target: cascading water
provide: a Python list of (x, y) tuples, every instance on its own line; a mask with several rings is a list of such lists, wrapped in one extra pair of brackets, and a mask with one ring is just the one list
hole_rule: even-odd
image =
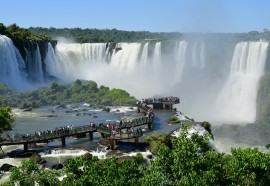
[(135, 69), (137, 65), (138, 67), (139, 55), (141, 44), (139, 43), (118, 43), (116, 47), (116, 49), (120, 49), (117, 51), (118, 50), (114, 50), (114, 51), (111, 58), (111, 64), (115, 66), (120, 67), (126, 68), (129, 70)]
[(91, 67), (99, 64), (106, 61), (106, 43), (84, 44), (70, 44), (59, 43), (56, 47), (55, 53), (49, 43), (47, 56), (45, 60), (46, 66), (48, 73), (62, 80), (67, 81), (72, 81), (78, 78), (85, 79), (89, 72), (89, 70), (94, 69)]
[(149, 43), (147, 43), (149, 42), (145, 43), (145, 45), (144, 45), (141, 57), (140, 61), (141, 65), (141, 66), (146, 65), (146, 64), (148, 60), (148, 51)]
[[(185, 111), (197, 119), (206, 119), (212, 121), (222, 120), (223, 121), (254, 121), (256, 113), (256, 96), (258, 81), (263, 72), (268, 43), (264, 42), (244, 42), (236, 45), (234, 53), (229, 54), (233, 57), (230, 69), (230, 60), (222, 56), (217, 56), (208, 60), (207, 56), (212, 56), (216, 51), (212, 49), (208, 51), (204, 41), (190, 41), (186, 40), (177, 42), (170, 46), (160, 42), (148, 42), (144, 44), (138, 43), (118, 43), (110, 54), (105, 44), (59, 44), (56, 48), (56, 56), (50, 58), (51, 65), (47, 65), (49, 73), (63, 80), (87, 79), (96, 81), (107, 86), (125, 89), (138, 98), (148, 96), (171, 94), (181, 97), (183, 101), (180, 109)], [(54, 52), (51, 47), (48, 53)], [(238, 113), (232, 111), (235, 107)], [(259, 62), (257, 67), (255, 61)], [(207, 107), (207, 109), (200, 109), (203, 107)], [(237, 99), (240, 95), (241, 99)], [(243, 71), (246, 73), (239, 73)]]
[(44, 77), (43, 73), (41, 56), (40, 51), (38, 44), (34, 43), (35, 44), (31, 44), (30, 49), (31, 50), (26, 49), (26, 66), (29, 78), (32, 82), (37, 83), (43, 83), (44, 81)]
[(26, 81), (25, 64), (17, 48), (15, 48), (12, 42), (8, 37), (1, 35), (0, 36), (0, 82), (2, 82), (8, 85), (8, 86), (22, 90), (30, 88), (30, 86)]
[(264, 69), (267, 53), (268, 42), (241, 42), (236, 45), (234, 53), (231, 64), (230, 74), (228, 79), (225, 85), (218, 96), (217, 101), (218, 108), (219, 112), (218, 117), (221, 122), (225, 120), (233, 122), (237, 121), (240, 122), (254, 122), (256, 117), (256, 100), (257, 96), (258, 84), (260, 78), (264, 73)]
[(49, 44), (44, 63), (46, 69), (42, 69), (42, 63), (39, 48), (36, 44), (32, 46), (32, 50), (26, 52), (26, 67), (18, 51), (7, 37), (1, 35), (0, 56), (1, 70), (0, 80), (11, 86), (17, 83), (21, 85), (20, 81), (26, 81), (24, 72), (28, 72), (28, 78), (34, 82), (40, 83), (44, 81), (43, 74), (43, 70), (46, 70), (46, 74), (53, 76), (62, 81), (69, 82), (78, 79), (94, 80), (101, 85), (117, 88), (121, 88), (126, 90), (138, 98), (172, 94), (170, 95), (179, 96), (182, 100), (180, 107), (182, 111), (198, 120), (202, 119), (212, 121), (220, 120), (226, 122), (231, 121), (246, 122), (250, 122), (254, 121), (256, 114), (256, 97), (259, 78), (263, 75), (267, 52), (268, 42), (242, 42), (237, 44), (233, 50), (234, 44), (216, 45), (208, 41), (198, 40), (186, 40), (174, 42), (163, 42), (149, 41), (145, 43), (119, 43), (115, 44), (97, 43), (76, 44), (58, 43), (55, 49)]
[(177, 41), (178, 46), (176, 50), (176, 55), (175, 57), (176, 65), (174, 79), (174, 83), (180, 83), (182, 81), (183, 73), (184, 68), (186, 63), (186, 53), (188, 42), (186, 41), (181, 41), (178, 43)]

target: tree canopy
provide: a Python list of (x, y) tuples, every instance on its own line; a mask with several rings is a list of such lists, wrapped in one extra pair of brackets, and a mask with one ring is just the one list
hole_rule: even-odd
[(29, 91), (25, 92), (20, 92), (14, 91), (6, 87), (4, 84), (0, 84), (0, 98), (0, 106), (8, 106), (26, 108), (32, 107), (33, 108), (41, 106), (52, 105), (60, 105), (64, 104), (73, 103), (85, 102), (90, 104), (94, 106), (98, 106), (129, 105), (135, 105), (136, 101), (135, 97), (129, 95), (129, 93), (124, 90), (120, 89), (109, 89), (108, 87), (102, 86), (98, 87), (97, 83), (93, 81), (87, 81), (77, 80), (73, 83), (69, 84), (60, 84), (56, 82), (53, 82), (50, 87), (42, 87), (36, 90)]
[(0, 107), (0, 133), (1, 133), (6, 130), (11, 130), (12, 128), (12, 124), (14, 123), (14, 119), (12, 113), (11, 114), (11, 109), (9, 108), (4, 107)]

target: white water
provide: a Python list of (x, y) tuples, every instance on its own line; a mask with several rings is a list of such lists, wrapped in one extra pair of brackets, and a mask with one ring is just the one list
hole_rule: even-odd
[(17, 87), (22, 90), (29, 89), (31, 86), (27, 83), (26, 78), (26, 74), (22, 71), (25, 70), (25, 64), (17, 48), (15, 48), (12, 42), (8, 37), (1, 35), (0, 36), (0, 82), (2, 82), (6, 84), (11, 87)]
[[(97, 81), (100, 84), (116, 88), (121, 88), (126, 90), (138, 98), (151, 96), (172, 94), (180, 97), (183, 101), (181, 109), (198, 120), (220, 121), (227, 122), (254, 122), (256, 114), (256, 98), (259, 78), (263, 75), (268, 46), (268, 42), (245, 42), (237, 44), (233, 53), (231, 53), (231, 60), (225, 61), (220, 55), (215, 59), (206, 59), (209, 54), (213, 55), (216, 51), (212, 49), (208, 51), (204, 41), (197, 41), (193, 42), (185, 40), (177, 42), (173, 45), (174, 50), (168, 50), (169, 47), (161, 42), (140, 44), (142, 43), (118, 43), (110, 56), (105, 44), (70, 44), (58, 43), (55, 53), (49, 44), (48, 56), (46, 59), (46, 66), (49, 73), (65, 81), (75, 81), (77, 78)], [(200, 109), (206, 105), (207, 109)], [(217, 74), (220, 72), (224, 74)]]
[(176, 67), (174, 78), (174, 82), (176, 83), (180, 83), (182, 81), (183, 73), (184, 68), (186, 63), (186, 53), (188, 42), (184, 41), (180, 41), (178, 44), (178, 47), (176, 53)]
[(217, 118), (221, 121), (227, 120), (229, 122), (254, 122), (256, 118), (256, 100), (257, 96), (258, 84), (260, 78), (264, 73), (265, 61), (266, 61), (268, 42), (241, 42), (236, 45), (234, 53), (231, 64), (230, 74), (228, 79), (225, 85), (218, 96), (217, 101), (218, 109), (220, 113)]
[[(236, 45), (234, 50), (228, 51), (218, 45), (214, 48), (212, 43), (200, 40), (184, 40), (170, 43), (162, 42), (130, 43), (117, 43), (115, 49), (107, 47), (110, 45), (103, 43), (88, 43), (84, 44), (68, 43), (58, 43), (55, 50), (48, 43), (48, 51), (45, 60), (45, 69), (50, 76), (54, 76), (64, 82), (74, 81), (78, 79), (95, 80), (99, 85), (104, 85), (113, 88), (119, 88), (127, 90), (130, 94), (138, 98), (167, 95), (179, 96), (182, 101), (178, 109), (194, 117), (195, 120), (207, 120), (213, 122), (254, 122), (256, 115), (256, 100), (259, 78), (263, 75), (267, 52), (268, 42), (243, 42)], [(0, 56), (1, 62), (0, 76), (0, 80), (12, 87), (30, 89), (23, 84), (27, 84), (24, 61), (22, 59), (18, 51), (7, 37), (1, 35)], [(31, 52), (27, 50), (28, 78), (33, 82), (38, 82), (40, 86), (44, 80), (39, 47)]]

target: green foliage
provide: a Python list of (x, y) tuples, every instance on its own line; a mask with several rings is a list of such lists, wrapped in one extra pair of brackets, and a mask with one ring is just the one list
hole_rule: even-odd
[(211, 124), (209, 122), (205, 121), (204, 120), (201, 124), (202, 128), (203, 126), (205, 130), (208, 131), (208, 132), (211, 136), (213, 139), (213, 135), (211, 129)]
[(110, 112), (110, 108), (108, 107), (103, 107), (103, 109), (101, 110), (108, 112)]
[[(249, 185), (260, 186), (269, 185), (270, 179), (270, 155), (260, 152), (257, 148), (253, 149), (231, 149), (231, 156), (223, 153), (216, 152), (211, 148), (204, 148), (208, 142), (209, 138), (205, 136), (200, 136), (195, 133), (189, 137), (187, 129), (184, 127), (178, 138), (172, 140), (172, 146), (171, 148), (166, 145), (157, 146), (155, 159), (151, 161), (149, 165), (138, 164), (139, 161), (130, 160), (118, 161), (117, 156), (103, 160), (99, 160), (96, 156), (86, 160), (83, 155), (69, 161), (63, 170), (56, 171), (54, 170), (46, 170), (33, 162), (32, 160), (24, 161), (20, 167), (12, 169), (10, 179), (5, 185), (61, 185), (65, 186), (82, 185), (173, 185), (195, 186), (208, 185)], [(166, 139), (161, 136), (152, 136), (146, 140), (151, 141), (161, 140), (165, 144)], [(142, 160), (142, 155), (137, 153), (135, 160)], [(66, 175), (62, 181), (58, 181), (58, 177)]]
[(270, 74), (268, 73), (261, 78), (259, 87), (257, 95), (257, 117), (256, 119), (258, 123), (263, 124), (269, 124), (270, 122)]
[(174, 116), (169, 116), (169, 121), (173, 123), (180, 123), (180, 121), (178, 117), (173, 115)]
[(153, 33), (146, 31), (125, 31), (113, 29), (103, 29), (105, 30), (99, 29), (92, 29), (70, 28), (66, 28), (60, 29), (52, 28), (30, 27), (29, 30), (37, 34), (41, 34), (44, 33), (52, 37), (62, 37), (71, 38), (80, 43), (84, 43), (111, 42), (135, 42), (142, 41), (145, 39), (162, 40), (166, 40), (176, 38), (178, 38), (183, 34), (175, 32), (169, 33)]
[(12, 126), (14, 122), (15, 121), (10, 108), (2, 107), (0, 107), (0, 133), (1, 133), (6, 130), (11, 130), (12, 128)]
[(137, 153), (134, 157), (135, 161), (139, 164), (145, 161), (144, 160), (142, 153), (141, 155), (141, 153)]
[(149, 145), (149, 149), (153, 154), (157, 154), (160, 147), (162, 147), (166, 146), (169, 142), (166, 137), (165, 135), (152, 135), (148, 136), (145, 140), (148, 144), (149, 142), (150, 147)]
[(26, 49), (29, 43), (30, 42), (36, 43), (40, 44), (44, 42), (55, 42), (51, 40), (51, 38), (43, 34), (37, 35), (33, 33), (29, 30), (27, 29), (21, 28), (15, 24), (15, 23), (6, 27), (1, 23), (0, 24), (0, 33), (1, 35), (5, 35), (11, 39), (16, 47), (18, 48), (24, 59), (26, 54), (25, 51), (25, 47)]
[(19, 185), (23, 186), (24, 185), (33, 186), (37, 184), (40, 185), (56, 185), (60, 182), (59, 181), (56, 177), (60, 175), (60, 173), (56, 171), (46, 170), (42, 167), (35, 163), (36, 162), (30, 159), (31, 160), (23, 161), (22, 162), (21, 166), (12, 168), (10, 178), (8, 182), (4, 184), (7, 185)]
[[(136, 101), (135, 97), (130, 96), (126, 91), (119, 89), (114, 89), (110, 90), (108, 87), (102, 86), (98, 87), (96, 82), (92, 81), (85, 81), (77, 80), (72, 84), (63, 85), (56, 83), (58, 82), (53, 82), (49, 88), (43, 87), (33, 91), (23, 92), (16, 92), (7, 88), (6, 86), (0, 84), (0, 93), (3, 92), (3, 95), (0, 94), (0, 98), (2, 98), (0, 104), (6, 106), (15, 106), (19, 107), (23, 109), (30, 108), (36, 108), (40, 106), (53, 105), (61, 105), (69, 103), (84, 102), (90, 103), (92, 105), (105, 105), (109, 106), (116, 105), (135, 105)], [(106, 111), (109, 111), (110, 109), (106, 107)]]

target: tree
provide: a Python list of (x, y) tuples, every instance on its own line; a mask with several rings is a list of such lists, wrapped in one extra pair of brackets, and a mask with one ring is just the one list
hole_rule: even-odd
[(2, 107), (0, 107), (0, 133), (1, 133), (6, 130), (11, 130), (12, 128), (12, 126), (14, 122), (15, 121), (10, 108)]

